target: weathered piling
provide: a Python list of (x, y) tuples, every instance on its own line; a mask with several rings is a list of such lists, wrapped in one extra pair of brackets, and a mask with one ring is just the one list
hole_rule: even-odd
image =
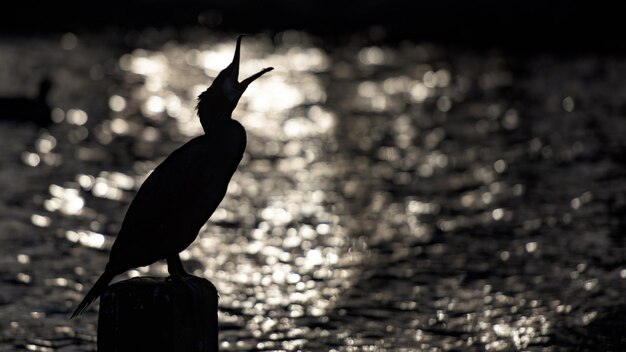
[(217, 317), (218, 295), (215, 286), (206, 279), (192, 277), (181, 280), (172, 280), (163, 278), (141, 277), (115, 283), (101, 296), (98, 326), (98, 337), (97, 346), (99, 352), (149, 351), (178, 352), (218, 352), (218, 324)]

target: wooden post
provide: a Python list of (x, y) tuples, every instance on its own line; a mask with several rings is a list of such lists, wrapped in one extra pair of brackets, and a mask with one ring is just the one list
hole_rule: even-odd
[(116, 283), (110, 286), (100, 299), (97, 348), (99, 352), (149, 351), (178, 352), (218, 352), (218, 324), (217, 317), (218, 295), (215, 286), (207, 280), (196, 277), (186, 278), (181, 281), (176, 281), (163, 278), (139, 277)]

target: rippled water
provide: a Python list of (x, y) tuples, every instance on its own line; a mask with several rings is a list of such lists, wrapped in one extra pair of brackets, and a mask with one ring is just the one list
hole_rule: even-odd
[[(182, 257), (189, 271), (212, 280), (220, 293), (221, 350), (393, 351), (625, 350), (626, 253), (623, 232), (626, 209), (625, 132), (626, 59), (605, 56), (562, 57), (546, 54), (518, 58), (504, 54), (406, 42), (391, 46), (376, 46), (357, 36), (346, 46), (321, 46), (320, 39), (290, 30), (271, 39), (260, 35), (243, 41), (242, 77), (270, 64), (277, 69), (257, 81), (246, 91), (234, 115), (249, 131), (247, 152), (220, 207)], [(202, 131), (193, 110), (196, 97), (232, 58), (234, 36), (191, 30), (181, 33), (149, 30), (120, 36), (115, 33), (0, 41), (0, 96), (34, 94), (39, 77), (49, 73), (56, 83), (51, 95), (56, 123), (46, 132), (25, 124), (0, 122), (0, 281), (0, 350), (81, 351), (95, 349), (97, 304), (81, 317), (69, 322), (68, 316), (107, 263), (108, 251), (135, 190), (163, 157)], [(166, 274), (165, 262), (128, 272), (128, 276)]]

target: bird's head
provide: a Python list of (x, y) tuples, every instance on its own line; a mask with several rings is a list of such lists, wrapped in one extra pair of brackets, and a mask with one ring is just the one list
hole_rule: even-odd
[(233, 60), (226, 68), (222, 70), (214, 80), (211, 86), (198, 97), (197, 109), (199, 118), (206, 133), (208, 127), (217, 120), (231, 118), (231, 113), (235, 108), (239, 99), (249, 85), (255, 80), (264, 74), (272, 70), (273, 67), (265, 68), (240, 82), (238, 80), (240, 57), (240, 48), (243, 35), (238, 35), (235, 52)]

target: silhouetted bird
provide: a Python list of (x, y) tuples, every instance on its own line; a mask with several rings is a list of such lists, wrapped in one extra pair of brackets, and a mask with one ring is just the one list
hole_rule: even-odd
[(173, 278), (189, 276), (184, 270), (178, 254), (194, 241), (200, 229), (210, 217), (225, 195), (230, 180), (242, 158), (246, 145), (246, 133), (241, 124), (233, 119), (231, 115), (240, 97), (250, 83), (273, 68), (267, 68), (238, 83), (241, 36), (238, 36), (233, 62), (220, 73), (209, 88), (198, 97), (197, 111), (205, 134), (190, 141), (175, 151), (153, 171), (138, 191), (127, 212), (120, 231), (112, 247), (109, 260), (103, 273), (78, 306), (72, 316), (76, 316), (105, 291), (109, 283), (115, 276), (135, 267), (145, 266), (161, 259), (167, 259), (168, 271)]
[(51, 108), (47, 101), (47, 97), (52, 85), (51, 81), (46, 78), (40, 82), (38, 94), (35, 98), (21, 97), (4, 97), (0, 98), (0, 121), (10, 121), (20, 123), (27, 122), (31, 122), (40, 127), (47, 127), (52, 123), (51, 112)]

